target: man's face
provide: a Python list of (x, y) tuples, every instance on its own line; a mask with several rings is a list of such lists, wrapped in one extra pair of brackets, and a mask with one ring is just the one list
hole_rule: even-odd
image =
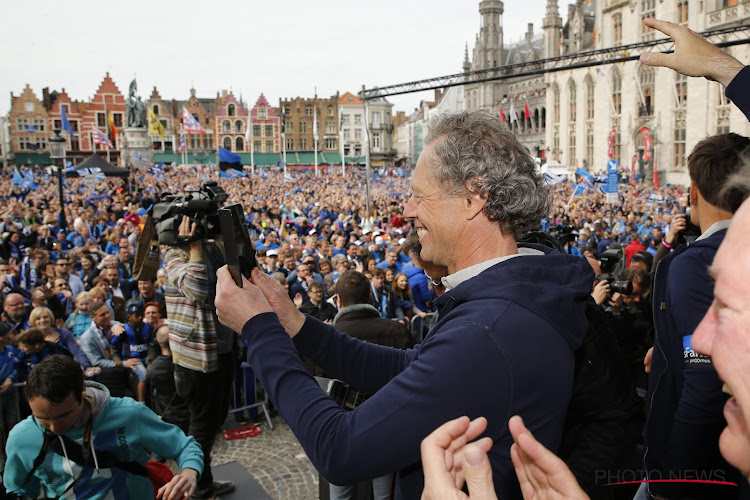
[(343, 247), (345, 243), (345, 238), (342, 236), (338, 236), (335, 241), (335, 244), (336, 248), (340, 249), (343, 248)]
[(83, 409), (83, 404), (75, 399), (73, 393), (70, 393), (64, 400), (56, 404), (42, 397), (33, 397), (28, 400), (32, 414), (38, 423), (48, 431), (54, 434), (59, 435), (64, 434), (73, 428), (76, 424), (80, 425), (80, 420)]
[(390, 252), (386, 255), (385, 260), (388, 266), (390, 266), (394, 265), (397, 259), (397, 257), (394, 253)]
[(288, 269), (290, 269), (294, 268), (295, 262), (295, 260), (293, 256), (289, 256), (291, 257), (286, 257), (283, 262), (284, 267)]
[(48, 306), (48, 302), (46, 297), (42, 291), (38, 290), (31, 293), (31, 302), (34, 307), (42, 307), (40, 306), (46, 307)]
[(100, 307), (94, 314), (94, 321), (97, 326), (105, 330), (109, 328), (111, 324), (111, 315), (108, 307)]
[(120, 274), (119, 276), (119, 270), (114, 268), (106, 268), (102, 276), (108, 281), (110, 285), (116, 287), (119, 283)]
[(294, 246), (298, 246), (299, 244), (299, 237), (297, 234), (293, 234), (288, 237), (288, 239), (289, 243)]
[(382, 289), (385, 280), (384, 275), (380, 274), (382, 275), (375, 276), (372, 278), (372, 282), (375, 288), (379, 290)]
[(70, 290), (70, 287), (67, 280), (63, 278), (56, 278), (53, 282), (53, 289), (55, 293), (61, 293), (65, 291), (66, 290)]
[(149, 306), (145, 308), (144, 317), (146, 322), (150, 324), (155, 324), (161, 319), (161, 315), (158, 308), (155, 306)]
[(713, 261), (711, 273), (715, 281), (714, 293), (715, 299), (693, 335), (692, 346), (697, 352), (711, 357), (718, 374), (733, 394), (724, 407), (724, 415), (728, 423), (719, 440), (719, 446), (723, 456), (747, 477), (750, 473), (750, 380), (747, 376), (750, 371), (750, 285), (746, 278), (750, 268), (750, 255), (746, 250), (750, 242), (750, 205), (746, 201), (736, 214), (729, 230)]
[(309, 267), (306, 265), (300, 265), (296, 268), (298, 280), (299, 279), (304, 280), (310, 275)]
[(357, 246), (353, 245), (350, 245), (347, 249), (347, 251), (346, 252), (349, 257), (352, 258), (356, 257), (357, 253)]
[(125, 263), (129, 262), (130, 256), (130, 251), (128, 247), (120, 247), (118, 251), (118, 255), (120, 262)]
[(25, 314), (25, 301), (21, 295), (14, 294), (7, 297), (4, 306), (5, 311), (11, 319), (15, 321), (19, 321), (23, 319)]
[(138, 289), (141, 295), (145, 297), (150, 297), (153, 295), (154, 287), (154, 283), (149, 280), (138, 280)]
[(3, 264), (1, 265), (0, 266), (0, 275), (10, 275), (12, 274), (12, 270), (9, 264)]
[(315, 304), (318, 304), (322, 302), (323, 294), (322, 288), (318, 287), (310, 288), (308, 292), (310, 300)]
[(69, 262), (66, 258), (62, 258), (55, 262), (55, 272), (56, 276), (67, 278), (69, 270)]
[(404, 216), (413, 220), (414, 227), (419, 237), (419, 241), (422, 247), (421, 256), (424, 261), (446, 266), (451, 273), (457, 270), (453, 268), (456, 260), (454, 249), (456, 244), (460, 239), (460, 233), (463, 226), (460, 222), (462, 199), (458, 197), (448, 197), (438, 181), (431, 172), (432, 156), (434, 152), (434, 143), (427, 146), (420, 155), (411, 182), (412, 194), (404, 210)]

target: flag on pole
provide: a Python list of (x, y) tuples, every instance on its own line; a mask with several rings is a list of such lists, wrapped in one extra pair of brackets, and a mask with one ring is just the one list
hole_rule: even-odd
[(70, 136), (72, 140), (75, 140), (75, 135), (72, 127), (67, 117), (63, 104), (61, 102), (60, 106), (61, 120), (61, 128)]
[(317, 112), (316, 107), (314, 107), (313, 128), (313, 137), (315, 141), (318, 141), (319, 139), (317, 123)]
[(502, 105), (500, 105), (499, 109), (499, 113), (501, 121), (503, 122), (507, 122), (506, 116), (503, 109)]
[(184, 106), (183, 108), (183, 120), (184, 130), (187, 132), (191, 132), (201, 134), (205, 134), (206, 132), (195, 117), (191, 114), (188, 111)]
[(640, 131), (642, 135), (644, 143), (644, 153), (643, 157), (644, 161), (650, 160), (652, 156), (652, 137), (650, 129), (646, 127), (641, 127)]
[(518, 118), (514, 105), (515, 104), (511, 101), (510, 111), (509, 112), (511, 120), (511, 123), (514, 122), (518, 123)]
[(610, 134), (610, 141), (608, 150), (608, 154), (609, 158), (614, 158), (614, 151), (616, 136), (616, 129), (613, 129)]
[(111, 140), (112, 144), (116, 144), (117, 131), (111, 114), (105, 106), (105, 110), (108, 126), (108, 135)]
[(181, 132), (179, 138), (178, 149), (178, 153), (182, 154), (185, 150), (186, 146), (185, 132)]
[(285, 110), (282, 109), (282, 113), (281, 130), (281, 136), (283, 140), (285, 137), (285, 133), (286, 123)]
[(93, 136), (93, 140), (94, 144), (104, 145), (111, 149), (114, 147), (112, 143), (105, 133), (98, 129), (95, 126), (92, 130)]
[(144, 155), (134, 150), (132, 152), (132, 160), (135, 161), (145, 164), (149, 163), (148, 158)]
[(38, 189), (39, 185), (35, 183), (33, 172), (29, 171), (22, 173), (16, 168), (14, 168), (13, 177), (13, 185), (22, 189)]
[(163, 141), (164, 137), (164, 127), (163, 125), (151, 108), (148, 109), (148, 110), (150, 135), (158, 135)]

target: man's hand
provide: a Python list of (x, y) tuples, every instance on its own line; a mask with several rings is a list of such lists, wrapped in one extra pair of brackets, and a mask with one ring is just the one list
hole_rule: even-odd
[(297, 293), (294, 298), (293, 301), (296, 308), (298, 309), (303, 305), (304, 301), (302, 296), (301, 293)]
[(114, 336), (118, 336), (125, 332), (124, 326), (119, 324), (111, 326), (111, 335)]
[(421, 448), (422, 463), (425, 477), (425, 485), (422, 495), (422, 500), (469, 499), (461, 490), (465, 480), (472, 500), (496, 500), (491, 467), (486, 453), (492, 448), (492, 440), (488, 436), (470, 444), (469, 442), (486, 430), (487, 422), (484, 417), (480, 417), (471, 422), (468, 417), (459, 417), (440, 426), (422, 441)]
[(290, 300), (287, 292), (278, 282), (266, 274), (254, 269), (251, 277), (252, 283), (259, 287), (268, 302), (284, 327), (287, 333), (293, 338), (299, 331), (302, 327), (306, 318), (304, 314), (298, 311), (294, 305)]
[(651, 66), (667, 67), (685, 75), (693, 77), (704, 77), (708, 79), (717, 81), (726, 87), (744, 66), (738, 60), (724, 52), (687, 27), (651, 18), (647, 18), (642, 21), (647, 26), (662, 32), (672, 38), (675, 44), (674, 53), (670, 54), (651, 52), (640, 55), (641, 63)]
[(650, 373), (653, 353), (653, 347), (651, 347), (647, 352), (644, 359), (644, 370), (646, 373)]
[(129, 358), (124, 363), (127, 368), (131, 369), (135, 366), (141, 364), (141, 362), (139, 358)]
[(602, 280), (595, 286), (591, 294), (595, 301), (597, 305), (602, 305), (606, 300), (609, 296), (610, 292), (610, 286), (607, 280)]
[(535, 439), (532, 434), (524, 425), (520, 416), (513, 416), (509, 422), (509, 428), (515, 442), (511, 448), (511, 458), (520, 484), (523, 497), (530, 499), (572, 499), (581, 500), (589, 498), (580, 487), (572, 473), (565, 463)]
[[(243, 327), (250, 319), (259, 314), (274, 311), (259, 287), (242, 276), (243, 288), (236, 286), (226, 265), (217, 270), (217, 282), (215, 302), (217, 315), (220, 322), (237, 333), (241, 333)], [(257, 269), (252, 269), (253, 280), (260, 273)], [(287, 302), (293, 307), (288, 296), (286, 295)]]
[(197, 471), (190, 469), (183, 469), (180, 473), (174, 476), (170, 482), (164, 485), (157, 491), (156, 498), (164, 500), (177, 500), (185, 498), (190, 498), (195, 490), (197, 485)]
[[(196, 228), (196, 223), (191, 223), (188, 217), (183, 215), (181, 221), (180, 225), (178, 229), (178, 236), (183, 237), (188, 237), (192, 238), (195, 234)], [(189, 242), (190, 251), (202, 251), (202, 242), (199, 240)]]
[(11, 378), (6, 378), (0, 387), (0, 393), (4, 393), (11, 389), (13, 385), (13, 382)]
[(678, 214), (673, 217), (670, 226), (670, 230), (665, 238), (665, 242), (670, 245), (673, 245), (681, 232), (684, 231), (687, 225), (686, 216), (685, 214)]

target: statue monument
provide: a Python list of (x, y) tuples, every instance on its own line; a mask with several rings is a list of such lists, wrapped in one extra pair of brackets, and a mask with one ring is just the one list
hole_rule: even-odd
[(134, 78), (129, 87), (129, 96), (126, 101), (126, 127), (124, 130), (124, 142), (122, 150), (122, 161), (124, 165), (130, 165), (137, 169), (145, 169), (152, 166), (154, 146), (152, 141), (148, 134), (147, 110), (146, 105), (137, 94), (138, 88), (136, 80)]

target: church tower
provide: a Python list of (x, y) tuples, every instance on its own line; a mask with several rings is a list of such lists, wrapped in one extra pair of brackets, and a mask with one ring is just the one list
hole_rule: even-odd
[(557, 0), (547, 0), (545, 16), (543, 20), (544, 44), (544, 51), (543, 58), (550, 58), (560, 55), (560, 41), (562, 26), (562, 19), (559, 15)]
[(503, 65), (503, 42), (502, 15), (504, 11), (504, 6), (502, 1), (498, 0), (482, 0), (479, 5), (479, 9), (481, 20), (481, 24), (480, 31), (477, 37), (473, 57), (473, 70), (490, 68)]

